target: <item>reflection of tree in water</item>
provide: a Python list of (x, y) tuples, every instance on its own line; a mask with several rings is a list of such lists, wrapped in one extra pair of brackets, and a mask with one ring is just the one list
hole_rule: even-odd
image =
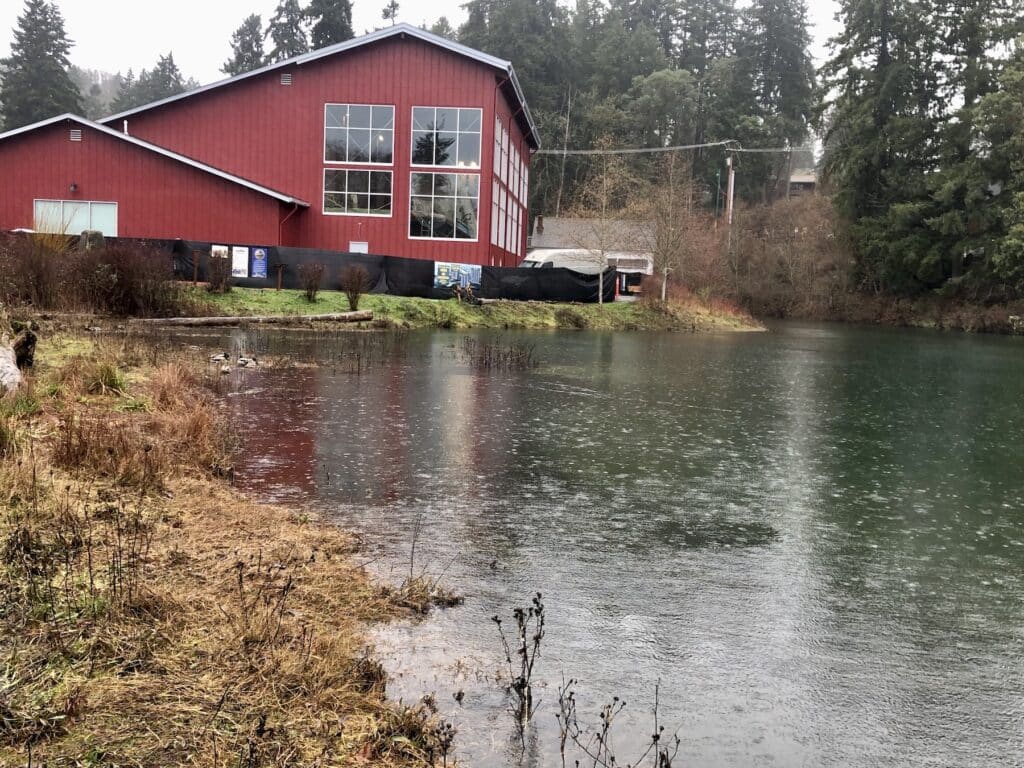
[(432, 123), (428, 128), (428, 132), (418, 136), (415, 142), (414, 155), (415, 162), (423, 164), (446, 165), (451, 156), (451, 150), (456, 142), (455, 136), (447, 136), (443, 137)]

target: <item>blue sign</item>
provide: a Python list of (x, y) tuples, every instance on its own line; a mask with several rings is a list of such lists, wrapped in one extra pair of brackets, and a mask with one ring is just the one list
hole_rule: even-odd
[(435, 262), (435, 287), (451, 287), (458, 286), (462, 288), (471, 287), (478, 290), (482, 279), (482, 269), (480, 265), (470, 265), (455, 263)]
[(259, 278), (266, 279), (268, 275), (268, 249), (264, 247), (256, 247), (251, 249), (252, 254), (250, 276), (253, 278)]

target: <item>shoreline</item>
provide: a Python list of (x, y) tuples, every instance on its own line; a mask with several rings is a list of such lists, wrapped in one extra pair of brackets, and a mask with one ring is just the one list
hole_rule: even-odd
[(226, 431), (218, 402), (224, 384), (181, 356), (143, 340), (43, 334), (27, 385), (0, 400), (0, 473), (4, 578), (8, 585), (0, 645), (10, 680), (3, 704), (5, 731), (0, 733), (0, 763), (96, 761), (161, 766), (231, 764), (232, 760), (270, 762), (290, 754), (304, 765), (321, 757), (344, 762), (370, 760), (382, 765), (422, 765), (425, 754), (441, 756), (437, 715), (427, 704), (400, 705), (386, 699), (386, 675), (366, 644), (369, 626), (416, 615), (451, 597), (414, 582), (391, 588), (374, 582), (355, 559), (359, 541), (310, 509), (260, 503), (230, 487)]

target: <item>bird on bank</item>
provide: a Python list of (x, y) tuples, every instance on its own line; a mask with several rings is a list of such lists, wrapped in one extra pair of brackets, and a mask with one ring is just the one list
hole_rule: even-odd
[(217, 354), (211, 355), (209, 359), (211, 363), (222, 363), (228, 360), (228, 356), (226, 353), (222, 352)]
[(255, 358), (251, 358), (243, 356), (239, 356), (238, 361), (238, 367), (244, 367), (255, 366), (257, 362)]

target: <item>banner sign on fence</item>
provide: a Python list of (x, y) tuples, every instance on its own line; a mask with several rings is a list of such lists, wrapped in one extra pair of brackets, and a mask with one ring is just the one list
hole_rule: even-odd
[(215, 244), (210, 246), (210, 254), (212, 258), (223, 258), (227, 259), (229, 255), (229, 248), (225, 245), (217, 245)]
[(232, 277), (249, 278), (249, 248), (244, 246), (234, 246), (232, 249)]
[(478, 265), (472, 265), (442, 262), (434, 262), (434, 286), (440, 288), (459, 286), (463, 288), (470, 287), (479, 289), (482, 278), (482, 267)]
[(267, 278), (268, 274), (268, 249), (263, 247), (252, 248), (252, 257), (250, 278)]

